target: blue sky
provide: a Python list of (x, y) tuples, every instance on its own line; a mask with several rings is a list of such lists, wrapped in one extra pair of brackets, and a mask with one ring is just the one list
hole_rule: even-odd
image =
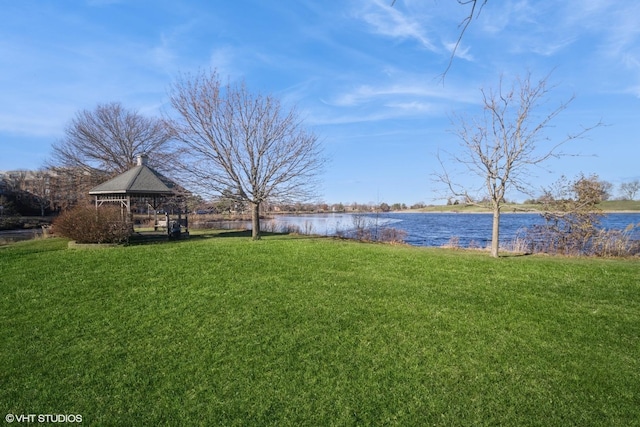
[[(538, 79), (552, 72), (553, 89), (547, 106), (552, 107), (575, 94), (576, 98), (554, 123), (546, 135), (553, 140), (602, 120), (607, 125), (593, 130), (587, 139), (570, 142), (564, 150), (577, 155), (552, 161), (532, 175), (532, 185), (538, 189), (555, 181), (560, 175), (595, 174), (615, 185), (640, 178), (640, 1), (616, 2), (601, 0), (490, 0), (468, 29), (444, 82), (440, 80), (467, 10), (454, 0), (398, 0), (392, 9), (390, 0), (347, 0), (334, 2), (305, 0), (260, 1), (134, 0), (28, 0), (3, 3), (0, 39), (0, 170), (39, 168), (48, 157), (51, 144), (62, 137), (64, 128), (78, 110), (94, 108), (98, 103), (118, 102), (143, 114), (159, 116), (169, 111), (167, 89), (180, 73), (215, 67), (220, 75), (233, 81), (244, 79), (251, 90), (274, 94), (302, 114), (308, 127), (321, 136), (329, 162), (324, 175), (321, 198), (327, 202), (439, 203), (442, 193), (430, 175), (438, 170), (437, 151), (457, 151), (452, 114), (476, 114), (481, 111), (480, 89), (495, 87), (501, 74), (506, 82), (529, 71)], [(478, 181), (461, 173), (459, 180), (473, 188)]]

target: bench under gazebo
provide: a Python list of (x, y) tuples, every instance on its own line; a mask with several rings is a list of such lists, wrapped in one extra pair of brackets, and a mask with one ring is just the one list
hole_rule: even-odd
[[(106, 203), (119, 203), (123, 211), (126, 212), (127, 218), (131, 218), (132, 201), (142, 201), (153, 207), (154, 217), (154, 231), (159, 225), (167, 227), (168, 234), (180, 234), (180, 226), (182, 221), (181, 214), (177, 222), (170, 223), (168, 214), (161, 225), (158, 220), (157, 211), (161, 204), (169, 198), (177, 196), (173, 182), (146, 165), (147, 155), (138, 155), (137, 160), (137, 165), (125, 172), (93, 188), (89, 192), (95, 199), (96, 209)], [(188, 234), (188, 224), (185, 216), (185, 226)]]

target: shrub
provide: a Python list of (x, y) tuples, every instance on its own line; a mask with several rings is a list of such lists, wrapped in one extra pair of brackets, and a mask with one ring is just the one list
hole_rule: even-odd
[(123, 219), (121, 211), (118, 207), (110, 206), (104, 206), (97, 209), (94, 206), (78, 206), (70, 210), (63, 212), (53, 223), (54, 232), (68, 238), (74, 240), (78, 243), (122, 243), (127, 241), (132, 233), (132, 225), (127, 219)]
[(587, 177), (581, 175), (577, 180), (571, 181), (564, 176), (548, 190), (540, 200), (544, 212), (542, 216), (546, 222), (542, 225), (536, 225), (524, 231), (522, 244), (530, 253), (544, 253), (568, 255), (591, 255), (595, 253), (593, 245), (598, 236), (600, 220), (603, 215), (598, 206), (604, 195), (604, 188), (602, 182), (594, 175)]
[(447, 248), (452, 248), (459, 249), (460, 247), (460, 238), (457, 236), (451, 236), (447, 243), (442, 246), (442, 247)]
[(403, 243), (405, 238), (407, 237), (407, 233), (403, 230), (398, 229), (390, 227), (385, 227), (380, 230), (379, 236), (379, 241), (384, 242), (395, 244), (399, 244)]
[(636, 235), (639, 226), (631, 224), (624, 230), (608, 230), (589, 228), (587, 233), (584, 228), (575, 227), (576, 231), (569, 229), (561, 229), (547, 225), (538, 225), (525, 230), (523, 235), (517, 239), (523, 251), (533, 253), (543, 253), (569, 255), (575, 256), (579, 255), (609, 257), (615, 257), (632, 256), (640, 254), (640, 242)]
[(601, 230), (594, 238), (591, 246), (593, 254), (597, 256), (608, 257), (612, 257), (631, 256), (640, 254), (640, 240), (634, 239), (633, 234), (639, 227), (631, 223), (625, 230)]

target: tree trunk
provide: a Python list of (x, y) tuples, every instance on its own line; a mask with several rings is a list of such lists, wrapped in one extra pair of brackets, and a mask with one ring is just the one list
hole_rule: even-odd
[(260, 203), (251, 203), (252, 211), (252, 240), (258, 240), (261, 238), (260, 229)]
[(499, 255), (499, 230), (500, 210), (500, 206), (496, 204), (493, 208), (493, 218), (492, 231), (491, 252), (491, 256), (497, 258)]

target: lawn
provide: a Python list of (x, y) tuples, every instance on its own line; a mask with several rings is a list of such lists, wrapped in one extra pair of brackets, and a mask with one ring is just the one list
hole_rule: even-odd
[(404, 425), (623, 426), (640, 425), (640, 260), (558, 259), (540, 256), (491, 258), (486, 253), (363, 243), (315, 237), (269, 236), (257, 242), (230, 233), (173, 242), (89, 250), (67, 249), (64, 239), (47, 239), (0, 247), (0, 414), (81, 414), (84, 425), (292, 425)]

